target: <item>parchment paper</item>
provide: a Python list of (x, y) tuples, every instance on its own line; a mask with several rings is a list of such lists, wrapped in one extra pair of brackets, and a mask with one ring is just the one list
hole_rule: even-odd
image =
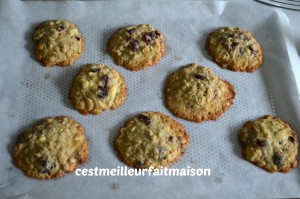
[[(287, 19), (281, 12), (248, 3), (206, 2), (189, 1), (177, 2), (124, 2), (21, 2), (20, 1), (0, 1), (0, 41), (1, 47), (0, 66), (0, 115), (1, 121), (0, 130), (1, 134), (0, 145), (0, 198), (7, 198), (124, 198), (267, 198), (300, 197), (300, 176), (299, 167), (287, 174), (276, 173), (270, 174), (242, 159), (237, 137), (239, 130), (245, 122), (269, 114), (276, 115), (290, 122), (299, 133), (300, 111), (297, 88), (291, 62), (294, 69), (299, 69), (299, 62), (293, 62), (290, 53), (294, 52)], [(187, 153), (170, 168), (211, 168), (211, 176), (191, 177), (78, 177), (73, 173), (57, 180), (39, 181), (27, 177), (11, 163), (11, 152), (14, 146), (16, 135), (40, 119), (48, 116), (67, 115), (71, 116), (83, 125), (89, 140), (90, 157), (88, 163), (79, 168), (114, 168), (124, 165), (118, 158), (113, 148), (112, 143), (120, 128), (128, 118), (142, 111), (159, 111), (174, 118), (185, 126), (191, 137), (191, 141)], [(238, 93), (233, 106), (219, 120), (206, 122), (199, 124), (186, 121), (175, 117), (165, 108), (162, 94), (165, 78), (172, 72), (182, 66), (193, 62), (212, 68), (219, 77), (232, 83)], [(117, 109), (97, 116), (82, 116), (72, 107), (68, 99), (68, 95), (71, 81), (80, 66), (89, 63), (103, 63), (111, 66), (122, 72), (128, 87), (128, 97), (124, 105)], [(106, 43), (111, 34), (119, 28), (127, 25), (149, 23), (163, 32), (166, 39), (167, 53), (156, 66), (137, 72), (131, 72), (115, 65), (106, 51)], [(30, 36), (35, 26), (42, 21), (50, 19), (70, 19), (81, 29), (86, 42), (84, 55), (72, 66), (65, 68), (45, 68), (34, 59), (32, 42)], [(206, 53), (204, 46), (208, 33), (220, 27), (229, 25), (241, 27), (253, 33), (262, 46), (264, 58), (262, 67), (253, 74), (233, 72), (219, 68)]]

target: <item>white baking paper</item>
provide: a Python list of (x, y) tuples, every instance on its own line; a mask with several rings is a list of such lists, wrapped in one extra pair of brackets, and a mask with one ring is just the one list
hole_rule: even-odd
[[(267, 198), (300, 197), (300, 176), (299, 167), (286, 174), (277, 173), (271, 174), (242, 159), (241, 152), (237, 139), (237, 134), (245, 122), (269, 114), (276, 115), (290, 122), (299, 133), (300, 110), (297, 87), (292, 67), (299, 70), (299, 62), (292, 62), (290, 54), (294, 47), (290, 41), (289, 23), (281, 12), (251, 3), (203, 2), (192, 1), (140, 2), (136, 1), (84, 2), (23, 2), (22, 1), (0, 1), (0, 41), (1, 47), (0, 66), (0, 115), (1, 121), (0, 130), (1, 134), (0, 145), (0, 198), (32, 199), (49, 198), (177, 198)], [(71, 116), (84, 126), (89, 142), (90, 155), (88, 163), (79, 168), (114, 168), (125, 165), (118, 158), (112, 144), (120, 128), (128, 118), (143, 111), (159, 111), (174, 118), (185, 126), (191, 137), (191, 141), (187, 153), (170, 168), (211, 168), (211, 176), (189, 177), (155, 177), (151, 176), (137, 177), (78, 177), (73, 173), (57, 180), (40, 181), (26, 177), (23, 173), (12, 164), (11, 154), (17, 134), (31, 126), (39, 119), (50, 116), (67, 115)], [(197, 123), (189, 122), (173, 116), (164, 105), (163, 96), (164, 81), (170, 73), (189, 63), (195, 63), (209, 67), (221, 78), (231, 82), (238, 93), (233, 106), (216, 121)], [(71, 106), (68, 97), (71, 81), (79, 67), (88, 63), (103, 63), (113, 67), (122, 73), (128, 87), (128, 96), (124, 105), (113, 111), (109, 111), (97, 116), (82, 116)], [(163, 32), (166, 40), (166, 54), (156, 66), (137, 72), (131, 72), (115, 65), (106, 50), (106, 43), (111, 34), (121, 27), (141, 23), (149, 23)], [(30, 36), (35, 26), (40, 22), (49, 19), (71, 19), (82, 31), (86, 43), (84, 54), (73, 66), (64, 68), (45, 68), (34, 59), (33, 46)], [(253, 33), (263, 48), (264, 63), (258, 71), (250, 74), (230, 71), (219, 68), (208, 55), (204, 47), (207, 34), (221, 26), (238, 26)]]

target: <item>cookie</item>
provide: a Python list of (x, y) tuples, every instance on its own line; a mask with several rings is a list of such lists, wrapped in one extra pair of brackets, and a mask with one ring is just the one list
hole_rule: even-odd
[(74, 171), (78, 165), (87, 161), (88, 157), (88, 143), (82, 127), (75, 121), (72, 118), (64, 116), (60, 116), (58, 117), (51, 117), (44, 119), (34, 126), (25, 131), (19, 135), (16, 145), (13, 151), (13, 160), (16, 166), (23, 170), (27, 176), (39, 179), (51, 179), (60, 177), (67, 173)]
[(190, 64), (176, 71), (169, 76), (166, 82), (165, 89), (165, 100), (167, 108), (175, 115), (184, 119), (195, 122), (200, 122), (208, 120), (216, 120), (228, 109), (232, 106), (235, 96), (235, 91), (233, 86), (229, 82), (220, 79), (215, 75), (211, 69), (195, 64)]
[(206, 46), (208, 52), (212, 57), (215, 62), (222, 68), (231, 70), (236, 71), (240, 71), (253, 72), (259, 68), (262, 63), (262, 49), (260, 45), (250, 32), (245, 31), (237, 27), (223, 27), (209, 34), (207, 41)]
[(162, 33), (158, 30), (151, 26), (147, 24), (140, 24), (119, 29), (117, 32), (112, 35), (108, 42), (107, 49), (111, 56), (113, 57), (116, 64), (124, 67), (129, 70), (134, 71), (140, 70), (157, 64), (160, 59), (165, 53), (164, 41), (164, 37)]
[(127, 90), (124, 79), (119, 72), (111, 67), (101, 64), (87, 64), (82, 67), (77, 74), (73, 81), (70, 94), (70, 98), (74, 106), (80, 113), (84, 115), (91, 114), (99, 114), (108, 109), (115, 109), (123, 104), (127, 95)]
[(183, 125), (180, 124), (171, 118), (158, 112), (144, 112), (130, 119), (121, 129), (118, 136), (115, 141), (115, 147), (121, 159), (128, 165), (135, 168), (148, 168), (151, 166), (160, 169), (169, 165), (177, 161), (187, 150), (189, 142), (189, 135), (185, 130)]
[(36, 59), (44, 65), (49, 67), (54, 66), (68, 66), (73, 64), (79, 57), (82, 53), (84, 48), (84, 40), (79, 30), (71, 21), (67, 20), (49, 20), (40, 24), (35, 30), (32, 35), (32, 39), (35, 44), (35, 53)]
[(297, 161), (296, 157), (298, 152), (298, 141), (296, 132), (292, 128), (287, 122), (283, 121), (279, 118), (268, 115), (254, 121), (250, 121), (246, 123), (242, 129), (239, 134), (239, 139), (241, 143), (242, 149), (242, 154), (245, 159), (250, 162), (264, 169), (269, 172), (289, 172), (293, 168), (297, 166)]

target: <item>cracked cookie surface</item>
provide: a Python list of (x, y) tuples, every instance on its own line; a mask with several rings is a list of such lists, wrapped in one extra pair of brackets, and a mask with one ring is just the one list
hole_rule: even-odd
[(35, 30), (32, 35), (32, 39), (35, 44), (35, 53), (36, 59), (44, 65), (49, 67), (54, 66), (68, 66), (73, 64), (79, 57), (82, 53), (84, 48), (84, 40), (79, 30), (71, 21), (67, 20), (47, 20), (49, 21), (42, 22)]
[(152, 166), (161, 170), (161, 166), (165, 167), (177, 161), (187, 150), (189, 142), (189, 136), (185, 130), (183, 125), (180, 124), (171, 118), (158, 112), (144, 112), (130, 119), (121, 129), (118, 136), (115, 141), (115, 147), (121, 159), (128, 165), (135, 168), (148, 168)]
[(113, 57), (116, 64), (124, 67), (127, 69), (134, 71), (143, 69), (151, 66), (157, 64), (160, 59), (165, 53), (164, 41), (164, 37), (162, 33), (158, 30), (151, 26), (147, 24), (140, 24), (119, 29), (117, 32), (112, 35), (108, 42), (107, 49), (111, 56)]
[(297, 161), (296, 157), (298, 152), (298, 140), (296, 132), (292, 128), (287, 122), (283, 121), (279, 118), (268, 115), (254, 121), (250, 121), (246, 123), (242, 129), (239, 134), (239, 139), (241, 143), (243, 157), (250, 162), (264, 169), (269, 172), (288, 172), (297, 165)]
[(262, 49), (260, 45), (250, 32), (241, 29), (237, 27), (223, 27), (211, 33), (210, 34), (207, 39), (206, 48), (208, 52), (212, 57), (215, 62), (222, 68), (231, 70), (236, 71), (240, 71), (253, 72), (259, 68), (262, 63)]
[(111, 67), (101, 64), (89, 64), (82, 66), (73, 81), (70, 94), (70, 98), (74, 106), (80, 113), (84, 115), (91, 114), (99, 114), (106, 110), (111, 109), (115, 109), (123, 104), (127, 95), (127, 90), (124, 79), (119, 72)]
[(211, 69), (195, 64), (190, 64), (174, 72), (168, 78), (165, 87), (165, 99), (167, 108), (175, 115), (184, 119), (195, 122), (200, 122), (208, 120), (215, 120), (219, 117), (232, 106), (235, 95), (234, 87), (228, 82), (220, 79), (215, 75)]
[(58, 117), (52, 117), (41, 120), (39, 123), (20, 134), (13, 152), (13, 158), (15, 165), (21, 169), (28, 176), (39, 179), (49, 179), (61, 177), (66, 173), (74, 171), (78, 165), (87, 161), (88, 157), (88, 143), (83, 129), (79, 124), (69, 117), (65, 116), (60, 116)]

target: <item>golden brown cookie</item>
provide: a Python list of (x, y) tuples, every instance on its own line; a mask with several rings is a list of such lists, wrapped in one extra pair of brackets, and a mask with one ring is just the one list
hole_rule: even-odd
[(15, 165), (21, 169), (27, 176), (39, 179), (47, 179), (58, 178), (67, 173), (74, 171), (78, 165), (87, 161), (88, 157), (88, 143), (83, 129), (79, 124), (69, 117), (65, 116), (60, 116), (58, 117), (52, 117), (44, 119), (31, 128), (20, 134), (13, 152), (13, 158)]
[(70, 94), (70, 98), (72, 102), (75, 107), (80, 113), (84, 115), (91, 114), (99, 114), (108, 109), (115, 109), (123, 104), (127, 95), (127, 90), (124, 79), (119, 72), (111, 67), (101, 64), (87, 64), (82, 67), (77, 74), (73, 81)]
[(44, 65), (49, 67), (54, 66), (68, 66), (73, 64), (79, 57), (82, 53), (84, 48), (84, 40), (79, 30), (71, 21), (67, 20), (49, 20), (40, 24), (35, 30), (32, 35), (32, 39), (35, 44), (35, 53), (36, 59)]
[(168, 78), (165, 87), (165, 100), (167, 108), (175, 115), (184, 119), (195, 122), (200, 122), (208, 120), (216, 120), (228, 109), (232, 106), (235, 95), (234, 87), (228, 82), (220, 79), (215, 75), (211, 69), (195, 64), (190, 64), (171, 74)]
[(239, 139), (241, 143), (243, 157), (250, 162), (264, 169), (269, 172), (288, 172), (297, 165), (298, 141), (297, 134), (287, 122), (283, 121), (279, 118), (268, 115), (254, 121), (250, 121), (246, 123), (242, 129), (239, 134)]
[(188, 147), (189, 141), (189, 135), (185, 130), (183, 125), (180, 124), (171, 118), (158, 112), (144, 112), (132, 118), (124, 125), (115, 141), (115, 147), (121, 159), (128, 165), (135, 168), (149, 168), (151, 165), (155, 168), (161, 169), (161, 167), (165, 167), (177, 161), (184, 154)]
[(119, 29), (117, 32), (112, 35), (108, 42), (107, 49), (111, 56), (113, 57), (116, 64), (124, 67), (132, 71), (140, 70), (154, 65), (158, 63), (159, 59), (163, 56), (165, 52), (164, 41), (164, 37), (162, 33), (158, 30), (151, 26), (147, 24), (140, 24)]
[(262, 49), (260, 45), (250, 32), (241, 29), (237, 27), (223, 27), (211, 33), (210, 34), (207, 40), (206, 47), (208, 52), (219, 66), (225, 69), (236, 71), (240, 71), (253, 72), (259, 68), (262, 62)]

